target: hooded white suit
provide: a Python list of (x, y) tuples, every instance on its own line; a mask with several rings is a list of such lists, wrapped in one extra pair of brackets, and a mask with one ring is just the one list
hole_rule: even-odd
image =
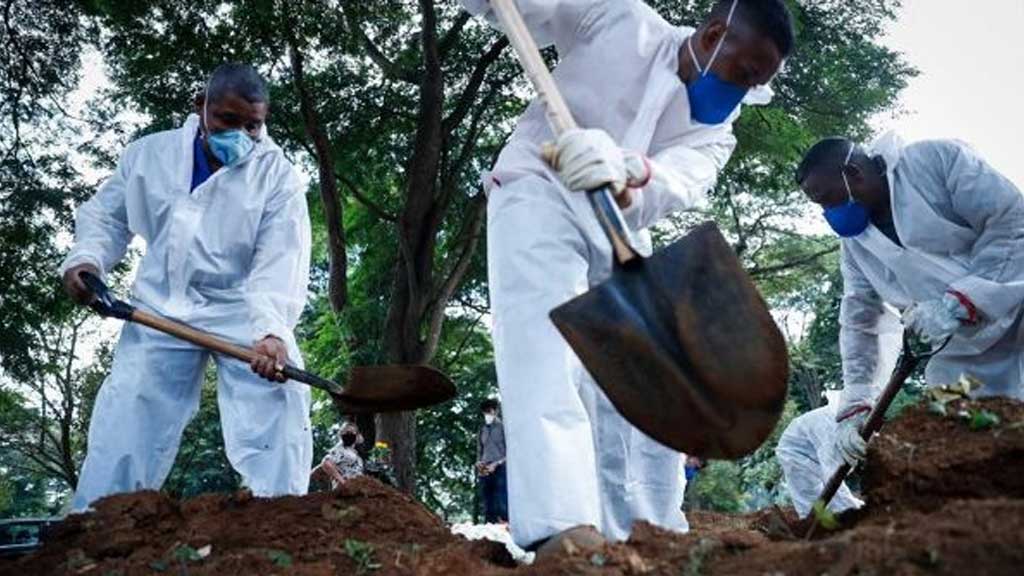
[[(181, 128), (149, 135), (128, 145), (114, 173), (76, 213), (76, 241), (61, 270), (88, 262), (106, 274), (121, 261), (133, 236), (141, 236), (148, 244), (132, 288), (132, 304), (248, 346), (270, 334), (286, 342), (291, 363), (303, 364), (292, 331), (305, 304), (310, 254), (310, 228), (304, 192), (296, 173), (279, 148), (265, 134), (250, 155), (236, 165), (221, 168), (190, 194), (194, 142), (200, 122), (193, 114)], [(87, 454), (72, 509), (81, 510), (100, 497), (117, 492), (159, 488), (171, 469), (184, 427), (197, 410), (204, 371), (211, 354), (192, 345), (134, 324), (124, 325), (110, 374), (99, 391), (90, 425)], [(302, 384), (264, 381), (240, 361), (213, 355), (219, 375), (218, 398), (227, 456), (256, 495), (303, 494), (307, 489), (312, 450), (309, 415), (310, 391)]]
[[(688, 525), (680, 510), (685, 485), (682, 455), (660, 445), (627, 423), (604, 396), (548, 318), (550, 310), (609, 277), (612, 265), (611, 249), (584, 194), (568, 192), (540, 158), (540, 145), (554, 138), (539, 100), (528, 108), (493, 170), (483, 178), (488, 194), (488, 253), (494, 344), (507, 433), (510, 526), (516, 543), (525, 546), (576, 525), (592, 524), (612, 539), (626, 539), (635, 520), (645, 520), (672, 530), (685, 531)], [(560, 55), (554, 77), (580, 127), (603, 129), (624, 148), (642, 152), (652, 161), (652, 178), (623, 216), (649, 251), (650, 241), (645, 229), (671, 212), (699, 205), (736, 146), (731, 127), (739, 109), (723, 125), (703, 125), (692, 122), (686, 88), (678, 76), (680, 49), (693, 30), (672, 26), (639, 0), (518, 0), (517, 5), (539, 46), (554, 45)], [(461, 0), (470, 12), (494, 19), (485, 0)], [(752, 92), (754, 100), (766, 102), (770, 91), (763, 89)]]
[[(913, 303), (941, 298), (949, 289), (961, 292), (976, 306), (981, 319), (977, 325), (959, 328), (947, 348), (928, 363), (925, 374), (928, 385), (953, 384), (964, 372), (982, 380), (981, 396), (1001, 395), (1021, 399), (1024, 374), (1024, 331), (1020, 325), (1024, 298), (1024, 195), (964, 144), (951, 141), (928, 141), (907, 145), (890, 133), (872, 145), (869, 156), (881, 155), (886, 161), (894, 225), (902, 246), (896, 244), (872, 224), (860, 235), (842, 240), (841, 270), (845, 286), (840, 315), (840, 339), (844, 386), (838, 408), (825, 407), (797, 418), (781, 437), (777, 451), (794, 504), (801, 515), (806, 515), (827, 479), (842, 461), (835, 450), (836, 414), (846, 413), (852, 406), (872, 404), (893, 368), (901, 344), (893, 325), (895, 319), (884, 303), (903, 311)], [(841, 510), (859, 505), (847, 492), (841, 492), (832, 509)]]
[(931, 385), (953, 384), (964, 372), (980, 379), (985, 385), (980, 394), (1021, 398), (1024, 372), (1024, 337), (1020, 320), (1024, 298), (1024, 197), (1017, 187), (977, 156), (969, 146), (953, 141), (925, 141), (905, 146), (897, 136), (889, 133), (874, 144), (869, 155), (880, 155), (886, 160), (894, 226), (903, 246), (898, 246), (872, 224), (863, 234), (842, 241), (841, 268), (844, 282), (840, 337), (844, 382), (840, 411), (856, 403), (869, 403), (877, 392), (872, 382), (879, 352), (878, 327), (885, 302), (902, 311), (914, 303), (941, 298), (949, 289), (962, 293), (975, 305), (981, 318), (977, 325), (960, 328), (947, 348), (928, 363), (925, 380)]

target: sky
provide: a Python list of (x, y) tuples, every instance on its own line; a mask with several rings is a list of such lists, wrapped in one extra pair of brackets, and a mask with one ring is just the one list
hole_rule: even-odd
[(966, 141), (1020, 188), (1024, 189), (1024, 108), (1021, 101), (1024, 94), (1024, 0), (903, 0), (903, 6), (883, 43), (889, 47), (904, 53), (907, 60), (921, 72), (911, 81), (901, 98), (902, 117), (893, 119), (888, 115), (874, 119), (878, 130), (895, 129), (910, 141), (935, 138), (954, 138)]

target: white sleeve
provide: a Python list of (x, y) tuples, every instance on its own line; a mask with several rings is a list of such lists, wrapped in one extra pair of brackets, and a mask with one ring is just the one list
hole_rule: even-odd
[[(587, 16), (593, 16), (592, 11), (605, 5), (609, 0), (516, 0), (516, 4), (535, 42), (542, 48), (554, 45), (561, 55), (566, 53), (581, 36), (582, 28)], [(472, 14), (485, 17), (493, 27), (500, 29), (497, 18), (487, 0), (460, 0), (465, 9)]]
[(933, 144), (938, 161), (931, 164), (928, 169), (941, 171), (936, 177), (945, 184), (954, 212), (976, 232), (977, 238), (970, 250), (969, 275), (952, 283), (951, 289), (961, 292), (976, 306), (983, 319), (997, 319), (1016, 314), (1024, 297), (1021, 285), (1024, 280), (1024, 197), (1016, 186), (988, 164), (967, 146), (952, 142), (937, 142)]
[(292, 189), (283, 192), (268, 205), (259, 228), (256, 248), (248, 280), (246, 299), (249, 307), (253, 341), (272, 335), (288, 341), (306, 303), (311, 247), (311, 232), (306, 200), (293, 174), (287, 186)]
[(680, 145), (668, 148), (648, 159), (651, 177), (644, 189), (634, 191), (632, 205), (622, 212), (626, 222), (632, 229), (637, 230), (648, 228), (669, 214), (681, 210), (691, 209), (703, 203), (706, 199), (707, 193), (714, 185), (720, 172), (724, 168), (736, 146), (736, 141), (730, 126), (723, 126), (715, 141), (698, 146)]
[(843, 281), (843, 294), (840, 306), (839, 329), (839, 343), (844, 385), (838, 406), (837, 415), (843, 415), (853, 405), (871, 405), (878, 391), (878, 373), (880, 354), (880, 335), (890, 323), (882, 321), (891, 313), (887, 311), (881, 299), (862, 272), (844, 245), (841, 250), (840, 265)]
[(132, 149), (131, 145), (123, 154), (114, 173), (102, 184), (94, 196), (77, 209), (75, 223), (75, 242), (61, 266), (60, 271), (62, 277), (66, 270), (81, 264), (93, 264), (103, 276), (112, 269), (123, 259), (133, 235), (129, 228), (126, 204), (126, 190), (131, 170)]

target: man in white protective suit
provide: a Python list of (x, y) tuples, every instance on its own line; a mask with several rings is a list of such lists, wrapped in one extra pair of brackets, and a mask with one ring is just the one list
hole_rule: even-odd
[(280, 382), (279, 370), (286, 361), (301, 366), (302, 360), (292, 331), (305, 304), (310, 258), (310, 228), (304, 190), (294, 168), (267, 135), (264, 123), (270, 102), (267, 87), (257, 72), (247, 65), (225, 64), (214, 70), (203, 95), (196, 97), (196, 111), (180, 128), (148, 135), (127, 146), (114, 173), (77, 212), (75, 242), (61, 269), (68, 294), (79, 303), (88, 303), (92, 297), (77, 275), (86, 270), (103, 277), (121, 261), (133, 236), (142, 236), (147, 246), (132, 288), (133, 305), (253, 347), (260, 356), (250, 366), (129, 322), (123, 327), (110, 374), (98, 392), (89, 430), (88, 452), (71, 508), (85, 510), (94, 500), (113, 493), (160, 488), (174, 462), (183, 429), (197, 411), (205, 368), (212, 355), (218, 371), (218, 398), (227, 457), (255, 496), (306, 493), (313, 452), (309, 416), (310, 392), (303, 384)]
[[(841, 269), (844, 285), (840, 314), (840, 340), (844, 386), (837, 409), (835, 431), (816, 430), (812, 443), (833, 445), (838, 460), (855, 464), (865, 457), (866, 445), (859, 432), (879, 390), (875, 380), (886, 356), (899, 346), (894, 339), (885, 340), (888, 305), (902, 312), (903, 327), (937, 346), (949, 339), (949, 344), (928, 363), (924, 376), (929, 386), (953, 384), (965, 373), (983, 382), (979, 395), (1024, 398), (1024, 331), (1021, 326), (1024, 298), (1024, 197), (1018, 188), (981, 159), (970, 147), (955, 141), (925, 141), (907, 145), (891, 132), (866, 149), (845, 138), (827, 138), (810, 149), (797, 171), (797, 180), (811, 201), (823, 207), (827, 222), (841, 238)], [(813, 435), (785, 433), (778, 449), (780, 458), (797, 443), (806, 442)], [(795, 480), (787, 473), (789, 486), (814, 484), (809, 478)], [(790, 469), (803, 474), (811, 467), (790, 465)]]
[[(739, 117), (741, 101), (766, 104), (772, 95), (766, 84), (774, 77), (795, 43), (791, 17), (782, 0), (720, 0), (698, 29), (672, 26), (640, 0), (518, 0), (517, 5), (539, 46), (555, 45), (560, 61), (553, 75), (580, 128), (560, 136), (547, 166), (541, 156), (542, 146), (553, 138), (541, 101), (531, 103), (492, 171), (483, 177), (488, 196), (488, 261), (498, 379), (505, 410), (510, 527), (517, 545), (554, 551), (567, 539), (586, 549), (605, 538), (627, 539), (634, 522), (643, 520), (679, 532), (689, 528), (680, 510), (684, 488), (682, 456), (645, 436), (619, 416), (548, 318), (549, 311), (611, 276), (612, 252), (584, 192), (611, 183), (626, 221), (649, 252), (650, 236), (644, 230), (674, 211), (690, 208), (702, 202), (736, 146), (731, 125)], [(496, 22), (486, 0), (461, 0), (469, 11)]]
[[(835, 390), (824, 393), (829, 403), (797, 417), (787, 426), (779, 440), (775, 452), (782, 471), (789, 496), (799, 517), (807, 517), (830, 478), (843, 463), (843, 458), (835, 448), (834, 439), (839, 424), (836, 420), (841, 392)], [(887, 311), (880, 320), (878, 329), (879, 347), (879, 356), (875, 372), (872, 377), (873, 397), (877, 395), (888, 381), (896, 365), (900, 351), (903, 330), (897, 314)], [(861, 507), (864, 503), (843, 483), (829, 504), (828, 509), (836, 513)]]

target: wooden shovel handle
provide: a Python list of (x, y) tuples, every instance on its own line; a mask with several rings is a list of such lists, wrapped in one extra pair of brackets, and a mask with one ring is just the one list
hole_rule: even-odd
[[(884, 423), (885, 414), (906, 381), (913, 373), (921, 361), (931, 356), (924, 357), (915, 355), (909, 352), (909, 344), (905, 338), (904, 343), (904, 353), (885, 388), (872, 409), (860, 432), (861, 437), (867, 442), (880, 430)], [(816, 502), (823, 508), (827, 507), (852, 469), (851, 465), (844, 463), (832, 475), (822, 491)], [(806, 534), (807, 540), (812, 537), (817, 526), (817, 518), (814, 519)]]
[[(131, 321), (151, 328), (207, 349), (242, 361), (250, 365), (257, 355), (252, 349), (231, 343), (213, 335), (180, 323), (136, 309), (131, 313)], [(339, 385), (293, 366), (286, 364), (281, 372), (287, 379), (301, 382), (327, 391), (334, 394), (339, 394), (344, 391)]]
[[(575, 129), (577, 125), (551, 74), (541, 56), (540, 51), (528, 30), (513, 0), (490, 0), (490, 4), (498, 18), (523, 68), (545, 106), (546, 116), (556, 136), (568, 130)], [(621, 265), (640, 257), (632, 248), (629, 230), (615, 201), (612, 187), (608, 185), (588, 192), (591, 204), (597, 215), (598, 220), (610, 242), (617, 260)]]

